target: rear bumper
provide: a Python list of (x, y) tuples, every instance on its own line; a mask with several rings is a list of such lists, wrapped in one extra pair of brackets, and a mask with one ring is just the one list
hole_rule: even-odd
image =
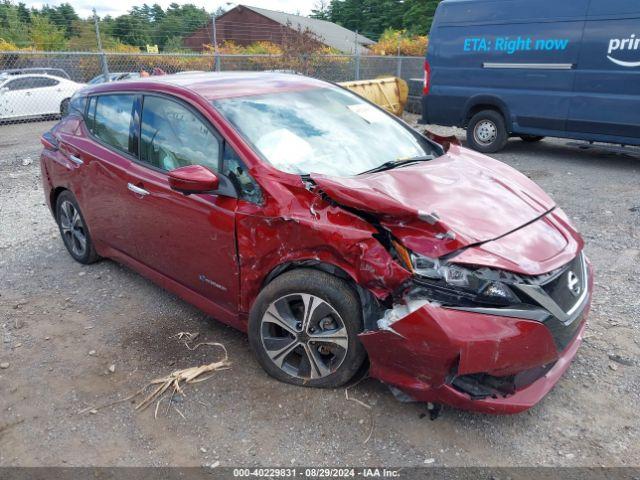
[(53, 187), (46, 164), (46, 160), (47, 152), (43, 151), (40, 158), (41, 180), (45, 199), (46, 203), (49, 208), (50, 212), (54, 213), (54, 207), (51, 202), (52, 202), (52, 195)]
[[(590, 307), (593, 275), (590, 275), (589, 295), (575, 322), (579, 322), (573, 337), (559, 353), (550, 329), (539, 321), (459, 311), (428, 304), (391, 324), (389, 329), (365, 332), (359, 336), (368, 352), (371, 365), (371, 376), (396, 387), (417, 401), (446, 404), (462, 409), (486, 413), (505, 414), (519, 413), (537, 404), (556, 384), (569, 366), (580, 346)], [(454, 380), (462, 376), (480, 374), (501, 379), (522, 376), (533, 371), (540, 371), (539, 375), (509, 393), (501, 393), (482, 397), (474, 396), (453, 385)]]

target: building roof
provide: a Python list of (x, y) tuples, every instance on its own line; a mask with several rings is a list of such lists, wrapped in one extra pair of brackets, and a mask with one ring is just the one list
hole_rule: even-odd
[(243, 7), (270, 19), (286, 27), (289, 23), (294, 30), (304, 30), (309, 29), (321, 42), (342, 52), (355, 54), (355, 43), (356, 37), (360, 48), (369, 46), (377, 43), (362, 35), (357, 34), (352, 31), (332, 22), (276, 11), (245, 5), (239, 5), (235, 8)]

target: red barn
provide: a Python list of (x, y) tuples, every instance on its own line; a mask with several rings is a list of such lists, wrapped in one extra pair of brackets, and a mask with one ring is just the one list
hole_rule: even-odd
[[(355, 53), (356, 47), (362, 52), (375, 42), (363, 36), (331, 22), (275, 11), (242, 5), (240, 5), (216, 18), (216, 33), (218, 45), (228, 40), (244, 46), (261, 41), (267, 41), (281, 46), (285, 39), (290, 39), (301, 32), (310, 32), (319, 43), (345, 53), (351, 54)], [(184, 38), (184, 45), (192, 50), (199, 51), (204, 50), (204, 45), (213, 45), (213, 28), (211, 23), (197, 30), (191, 36)]]

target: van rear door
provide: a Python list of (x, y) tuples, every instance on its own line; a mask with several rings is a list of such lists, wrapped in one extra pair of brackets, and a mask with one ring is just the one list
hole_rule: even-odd
[(640, 144), (640, 28), (640, 3), (636, 0), (591, 1), (586, 24), (583, 43), (579, 59), (567, 126), (568, 132), (576, 133), (588, 140), (597, 140), (633, 144)]

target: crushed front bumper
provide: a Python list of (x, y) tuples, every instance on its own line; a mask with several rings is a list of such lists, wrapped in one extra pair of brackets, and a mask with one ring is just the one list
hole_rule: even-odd
[[(570, 325), (571, 339), (559, 346), (556, 332), (543, 321), (456, 310), (429, 303), (395, 321), (386, 328), (362, 333), (360, 337), (369, 355), (371, 376), (396, 387), (416, 401), (446, 404), (463, 409), (489, 413), (518, 413), (533, 407), (551, 390), (570, 365), (581, 343), (591, 302), (593, 275), (589, 265), (589, 284), (587, 297)], [(512, 385), (512, 389), (493, 389), (490, 395), (468, 388), (468, 379), (489, 379), (493, 385), (498, 379)]]

